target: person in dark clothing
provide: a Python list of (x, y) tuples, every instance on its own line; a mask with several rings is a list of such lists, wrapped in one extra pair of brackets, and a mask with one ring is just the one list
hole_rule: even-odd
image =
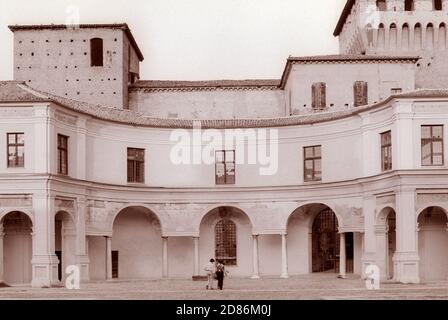
[(221, 261), (220, 260), (216, 266), (216, 278), (218, 282), (218, 288), (219, 290), (223, 290), (223, 284), (224, 278), (226, 275), (225, 267), (223, 262)]

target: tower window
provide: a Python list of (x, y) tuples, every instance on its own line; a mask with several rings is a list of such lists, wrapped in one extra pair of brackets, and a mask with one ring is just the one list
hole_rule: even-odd
[(387, 4), (386, 0), (378, 0), (376, 1), (377, 9), (380, 11), (387, 11)]
[(433, 0), (433, 9), (437, 11), (441, 11), (442, 9), (442, 0)]
[(405, 11), (414, 11), (414, 0), (405, 0)]
[(103, 66), (103, 40), (100, 38), (94, 38), (90, 40), (91, 61), (91, 66)]

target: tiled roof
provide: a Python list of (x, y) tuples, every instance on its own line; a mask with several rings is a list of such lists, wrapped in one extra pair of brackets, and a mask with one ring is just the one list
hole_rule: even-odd
[(131, 44), (136, 52), (138, 56), (140, 61), (144, 61), (144, 57), (131, 31), (129, 27), (126, 23), (115, 23), (111, 24), (85, 24), (75, 25), (53, 24), (31, 25), (12, 25), (8, 26), (11, 31), (34, 30), (41, 30), (50, 29), (59, 30), (69, 28), (94, 29), (119, 29), (123, 30), (126, 34)]
[(287, 60), (281, 80), (280, 84), (280, 88), (284, 89), (287, 80), (293, 64), (337, 63), (416, 63), (421, 57), (415, 56), (372, 55), (351, 54), (349, 55), (327, 55), (317, 56), (295, 57), (290, 56)]
[(221, 80), (199, 81), (170, 81), (148, 80), (139, 81), (132, 85), (131, 90), (146, 89), (169, 89), (180, 90), (189, 89), (193, 90), (208, 89), (216, 89), (220, 88), (231, 89), (247, 88), (260, 89), (275, 89), (279, 87), (280, 83), (280, 79), (271, 79), (261, 80), (255, 79), (253, 80)]
[(285, 117), (266, 119), (240, 119), (218, 120), (198, 120), (166, 119), (152, 118), (138, 112), (90, 104), (60, 97), (50, 94), (41, 92), (34, 90), (20, 82), (0, 82), (0, 108), (2, 103), (24, 102), (37, 102), (35, 101), (54, 103), (74, 111), (88, 115), (98, 119), (129, 125), (160, 128), (179, 128), (192, 129), (195, 121), (200, 121), (202, 128), (228, 129), (235, 128), (262, 128), (304, 125), (337, 120), (347, 118), (356, 114), (383, 106), (395, 98), (439, 98), (448, 99), (448, 89), (437, 90), (427, 89), (394, 95), (383, 101), (373, 105), (347, 109), (343, 111), (318, 113), (314, 114)]
[(348, 16), (349, 16), (351, 11), (353, 7), (356, 2), (356, 0), (347, 0), (346, 4), (342, 12), (336, 27), (333, 34), (336, 38), (337, 35), (338, 37), (341, 32), (346, 21)]

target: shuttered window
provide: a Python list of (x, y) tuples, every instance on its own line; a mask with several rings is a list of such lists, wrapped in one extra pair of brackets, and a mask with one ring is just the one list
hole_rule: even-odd
[(363, 106), (368, 104), (368, 83), (364, 81), (356, 81), (354, 84), (354, 106), (356, 107)]
[(315, 110), (321, 110), (326, 108), (326, 84), (322, 82), (318, 82), (320, 83), (314, 83), (312, 86), (312, 108)]

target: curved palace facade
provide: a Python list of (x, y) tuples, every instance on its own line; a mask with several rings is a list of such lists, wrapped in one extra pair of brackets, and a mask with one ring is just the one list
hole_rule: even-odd
[[(201, 278), (204, 264), (212, 257), (224, 261), (233, 276), (259, 278), (265, 276), (285, 277), (316, 272), (334, 272), (343, 278), (350, 273), (363, 276), (368, 265), (378, 265), (382, 279), (410, 283), (448, 279), (448, 172), (447, 168), (448, 84), (441, 75), (431, 79), (438, 85), (430, 85), (422, 62), (431, 57), (443, 64), (441, 56), (446, 55), (446, 28), (424, 30), (425, 39), (434, 39), (431, 46), (420, 40), (420, 46), (401, 48), (401, 41), (377, 51), (368, 37), (373, 27), (377, 44), (382, 18), (400, 23), (409, 16), (448, 22), (448, 1), (417, 1), (409, 13), (407, 1), (373, 1), (348, 1), (334, 35), (341, 36), (341, 55), (288, 58), (281, 80), (149, 81), (139, 80), (139, 64), (144, 58), (127, 24), (63, 26), (53, 25), (9, 26), (14, 33), (14, 81), (0, 82), (0, 184), (0, 283), (51, 286), (64, 280), (66, 266), (78, 265), (84, 280), (180, 278)], [(361, 23), (365, 6), (378, 13), (377, 25)]]

